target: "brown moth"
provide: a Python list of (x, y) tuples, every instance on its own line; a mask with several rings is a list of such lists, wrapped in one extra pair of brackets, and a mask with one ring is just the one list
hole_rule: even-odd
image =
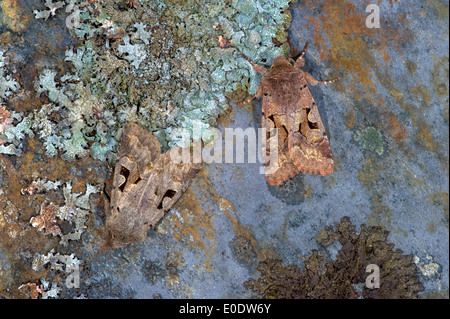
[(159, 142), (152, 134), (137, 124), (131, 122), (124, 127), (118, 151), (113, 180), (109, 211), (106, 222), (106, 226), (113, 238), (114, 247), (120, 247), (129, 243), (141, 241), (145, 238), (148, 230), (155, 225), (182, 195), (201, 168), (203, 164), (185, 163), (175, 163), (171, 160), (170, 151), (161, 154)]
[[(277, 133), (274, 137), (270, 137), (267, 144), (270, 145), (270, 138), (278, 139), (278, 163), (270, 163), (271, 167), (266, 163), (265, 175), (269, 185), (278, 185), (291, 178), (300, 172), (311, 174), (327, 175), (333, 172), (334, 164), (329, 141), (316, 104), (307, 85), (326, 84), (336, 82), (339, 78), (329, 81), (317, 81), (308, 73), (300, 69), (305, 65), (304, 56), (307, 48), (308, 42), (296, 60), (288, 59), (283, 56), (277, 56), (269, 70), (255, 63), (243, 55), (252, 65), (256, 72), (265, 72), (255, 95), (248, 100), (238, 104), (248, 103), (255, 98), (262, 98), (262, 128), (266, 128), (267, 136), (271, 130), (277, 129)], [(270, 153), (269, 146), (265, 152)]]

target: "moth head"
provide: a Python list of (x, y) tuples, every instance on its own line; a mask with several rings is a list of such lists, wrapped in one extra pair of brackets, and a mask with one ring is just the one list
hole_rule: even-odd
[(272, 67), (272, 68), (276, 68), (285, 67), (283, 66), (291, 67), (291, 63), (290, 62), (285, 56), (281, 55), (280, 55), (276, 57), (275, 58), (273, 62)]
[(305, 61), (304, 56), (302, 56), (298, 57), (295, 61), (294, 66), (297, 68), (301, 68), (305, 65)]

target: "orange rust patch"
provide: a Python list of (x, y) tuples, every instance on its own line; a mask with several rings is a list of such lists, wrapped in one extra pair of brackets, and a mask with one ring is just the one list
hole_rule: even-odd
[(2, 0), (0, 3), (0, 8), (2, 12), (3, 23), (6, 24), (11, 31), (19, 33), (25, 30), (28, 22), (29, 22), (30, 18), (24, 14), (22, 9), (21, 9), (18, 0)]
[(355, 117), (353, 113), (353, 112), (350, 111), (347, 115), (346, 118), (346, 124), (349, 129), (353, 129), (355, 126)]
[[(51, 190), (43, 194), (22, 195), (21, 190), (29, 186), (31, 182), (39, 178), (44, 178), (51, 181), (60, 180), (67, 182), (72, 181), (73, 192), (85, 192), (86, 183), (97, 184), (104, 178), (99, 172), (94, 172), (99, 163), (89, 157), (73, 162), (65, 162), (58, 156), (54, 158), (47, 158), (44, 154), (44, 147), (38, 140), (29, 138), (24, 143), (24, 152), (21, 157), (0, 155), (0, 172), (3, 185), (0, 189), (0, 243), (2, 252), (8, 257), (4, 258), (12, 265), (14, 274), (2, 270), (0, 264), (0, 291), (6, 297), (23, 298), (25, 293), (17, 288), (26, 282), (37, 281), (49, 271), (45, 268), (38, 273), (33, 271), (29, 262), (21, 257), (21, 252), (44, 252), (54, 248), (58, 250), (60, 238), (56, 236), (46, 235), (35, 228), (30, 224), (30, 218), (38, 216), (41, 203), (53, 203), (58, 206), (64, 204), (61, 190), (55, 191)], [(97, 201), (101, 196), (92, 195), (90, 200)], [(76, 176), (72, 175), (77, 171), (82, 172)]]
[(206, 256), (203, 263), (206, 268), (211, 268), (210, 264), (211, 258), (215, 253), (216, 243), (217, 238), (213, 223), (214, 219), (212, 212), (204, 207), (203, 204), (211, 204), (204, 199), (212, 198), (214, 201), (215, 195), (214, 190), (209, 186), (209, 182), (206, 177), (203, 169), (194, 180), (193, 184), (197, 183), (201, 184), (195, 188), (198, 192), (194, 192), (192, 186), (187, 189), (183, 195), (173, 207), (180, 215), (172, 214), (170, 218), (170, 227), (173, 231), (173, 236), (176, 240), (185, 242), (189, 245), (201, 249)]
[(274, 257), (275, 253), (271, 250), (266, 248), (261, 248), (260, 246), (254, 237), (251, 231), (240, 223), (238, 219), (231, 214), (229, 210), (225, 210), (224, 213), (228, 218), (232, 224), (235, 237), (239, 238), (241, 237), (246, 239), (251, 245), (257, 256), (259, 260), (266, 260), (267, 258)]
[(412, 89), (412, 92), (418, 102), (425, 107), (430, 107), (432, 98), (430, 93), (425, 86), (421, 83)]
[(174, 208), (180, 212), (180, 218), (175, 215), (171, 216), (171, 228), (173, 228), (174, 236), (177, 240), (186, 240), (190, 246), (196, 246), (202, 249), (206, 249), (209, 244), (214, 244), (215, 238), (215, 233), (213, 230), (213, 218), (210, 212), (201, 207), (202, 199), (204, 194), (195, 193), (191, 188), (189, 188), (176, 204)]
[(236, 211), (234, 206), (231, 201), (226, 198), (222, 196), (218, 196), (214, 190), (212, 185), (203, 170), (201, 175), (208, 187), (213, 193), (214, 202), (219, 205), (220, 210), (226, 215), (232, 224), (235, 237), (242, 237), (248, 240), (251, 244), (259, 259), (264, 260), (275, 255), (275, 253), (269, 249), (263, 248), (260, 247), (250, 230), (240, 223), (236, 215)]
[(241, 224), (235, 215), (235, 209), (231, 201), (224, 197), (217, 194), (208, 178), (206, 169), (204, 167), (194, 180), (192, 185), (179, 200), (173, 208), (180, 213), (180, 217), (173, 213), (170, 218), (170, 228), (173, 229), (173, 237), (179, 241), (183, 240), (193, 247), (196, 247), (202, 250), (206, 257), (203, 263), (206, 269), (212, 269), (210, 264), (212, 256), (216, 253), (217, 242), (217, 237), (214, 225), (214, 217), (209, 209), (204, 208), (204, 204), (219, 208), (232, 223), (234, 233), (236, 237), (242, 237), (248, 240), (251, 244), (259, 258), (263, 260), (269, 256), (273, 256), (275, 254), (268, 249), (261, 248), (252, 234), (251, 231)]
[[(315, 14), (318, 5), (316, 0), (306, 0), (298, 7), (306, 11), (307, 27), (314, 29), (314, 42), (319, 51), (319, 56), (321, 60), (329, 61), (332, 66), (345, 72), (345, 78), (356, 83), (361, 83), (363, 89), (363, 96), (377, 92), (369, 67), (376, 68), (377, 64), (371, 53), (376, 50), (383, 58), (384, 63), (388, 66), (392, 61), (387, 49), (395, 49), (400, 53), (404, 50), (400, 47), (401, 43), (407, 40), (410, 33), (408, 29), (408, 21), (406, 15), (400, 15), (397, 22), (404, 27), (399, 30), (396, 26), (384, 25), (379, 29), (370, 29), (366, 27), (365, 22), (367, 13), (358, 6), (349, 1), (341, 1), (327, 0), (321, 1), (321, 14)], [(369, 37), (374, 43), (369, 44), (364, 40)]]
[(396, 147), (401, 147), (405, 152), (406, 150), (405, 145), (408, 137), (408, 133), (404, 123), (400, 121), (395, 113), (390, 111), (383, 111), (383, 117), (386, 121), (386, 126), (388, 135), (393, 138)]
[[(247, 111), (248, 112), (253, 112), (254, 108), (253, 103), (246, 103), (248, 104), (238, 105), (234, 105), (232, 108), (229, 104), (228, 109), (224, 112), (218, 117), (217, 122), (220, 126), (227, 127), (232, 121), (234, 112), (238, 109)], [(241, 90), (236, 92), (228, 94), (227, 95), (226, 97), (228, 100), (238, 102), (247, 100), (250, 96), (244, 91)]]
[(8, 32), (1, 33), (0, 36), (0, 44), (4, 44), (3, 45), (11, 43), (12, 37), (11, 32), (7, 31)]
[[(337, 86), (347, 100), (344, 104), (353, 105), (355, 101), (362, 104), (356, 111), (363, 114), (373, 112), (370, 108), (380, 107), (381, 117), (374, 117), (378, 128), (387, 133), (395, 142), (396, 146), (404, 145), (408, 137), (408, 133), (405, 126), (394, 113), (389, 110), (385, 100), (379, 90), (379, 81), (390, 91), (397, 101), (402, 101), (403, 93), (396, 94), (395, 84), (390, 79), (388, 67), (393, 62), (389, 52), (395, 52), (401, 56), (404, 50), (402, 44), (410, 40), (412, 32), (409, 27), (409, 22), (406, 16), (402, 14), (395, 17), (395, 23), (383, 23), (383, 17), (381, 17), (382, 28), (367, 29), (365, 22), (368, 14), (364, 11), (364, 4), (355, 4), (350, 1), (321, 0), (323, 1), (305, 0), (298, 8), (305, 11), (306, 28), (314, 30), (313, 39), (321, 60), (329, 62), (332, 67), (343, 74), (343, 81), (337, 82)], [(415, 126), (421, 130), (420, 134), (428, 148), (433, 145), (431, 133), (429, 129), (420, 125), (417, 118), (413, 122)], [(427, 104), (430, 102), (428, 93), (416, 89), (416, 96)], [(355, 127), (354, 114), (349, 112), (346, 121), (347, 126), (351, 129)], [(401, 106), (412, 116), (416, 116), (401, 102)], [(321, 13), (316, 13), (319, 6)], [(396, 1), (390, 0), (391, 5)], [(344, 82), (352, 84), (348, 85)]]

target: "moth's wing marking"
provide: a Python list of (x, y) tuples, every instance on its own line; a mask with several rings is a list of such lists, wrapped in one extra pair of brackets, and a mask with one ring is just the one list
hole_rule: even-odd
[[(137, 204), (140, 209), (144, 209), (150, 205), (154, 211), (153, 215), (147, 220), (151, 225), (155, 225), (163, 215), (167, 212), (186, 190), (194, 178), (202, 167), (202, 164), (188, 163), (174, 163), (170, 157), (170, 152), (166, 152), (157, 159), (151, 172), (143, 184), (142, 196), (137, 200)], [(152, 194), (152, 197), (147, 196), (144, 194)]]
[(112, 233), (115, 246), (119, 247), (131, 242), (136, 242), (144, 239), (148, 230), (157, 223), (178, 199), (189, 185), (193, 178), (201, 168), (201, 164), (182, 163), (177, 165), (171, 161), (170, 152), (161, 155), (159, 142), (151, 133), (135, 123), (130, 123), (125, 126), (121, 139), (115, 169), (109, 217), (108, 215), (106, 223), (107, 229)]
[[(273, 97), (272, 90), (266, 87), (263, 91), (262, 128), (266, 128), (266, 154), (267, 162), (264, 163), (265, 167), (265, 175), (267, 180), (270, 185), (278, 185), (288, 180), (300, 172), (291, 160), (288, 147), (288, 136), (289, 132), (287, 122), (287, 115), (280, 110), (277, 113), (277, 95)], [(271, 153), (270, 147), (271, 143), (271, 139), (276, 139), (276, 144), (278, 147), (277, 161), (270, 163)], [(271, 133), (272, 129), (276, 129), (276, 134)]]
[(328, 138), (316, 104), (306, 84), (305, 78), (302, 80), (298, 94), (297, 104), (295, 108), (289, 115), (290, 138), (289, 141), (289, 153), (293, 162), (299, 170), (305, 173), (310, 174), (328, 175), (332, 173), (334, 168), (334, 163)]
[(111, 199), (111, 209), (117, 207), (119, 198), (123, 192), (127, 191), (130, 186), (138, 183), (143, 177), (144, 173), (155, 159), (159, 157), (161, 153), (160, 149), (160, 145), (157, 139), (149, 132), (136, 123), (130, 122), (124, 127), (120, 141), (114, 173), (113, 182), (113, 187)]

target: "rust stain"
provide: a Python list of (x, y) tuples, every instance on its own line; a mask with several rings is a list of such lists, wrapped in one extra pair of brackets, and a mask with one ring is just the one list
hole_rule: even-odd
[(388, 135), (392, 137), (395, 143), (395, 147), (400, 148), (406, 152), (411, 152), (405, 147), (408, 137), (408, 132), (405, 123), (401, 122), (398, 117), (394, 112), (386, 110), (382, 112), (383, 117), (386, 121), (386, 126)]
[[(347, 117), (347, 126), (351, 129), (355, 128), (355, 123), (363, 122), (353, 120), (361, 115), (376, 112), (381, 116), (374, 116), (378, 129), (386, 132), (395, 143), (396, 147), (402, 146), (406, 150), (405, 144), (409, 137), (405, 123), (388, 110), (389, 106), (379, 91), (379, 82), (388, 74), (381, 70), (387, 70), (393, 61), (391, 56), (394, 52), (400, 56), (404, 51), (403, 44), (410, 41), (412, 32), (409, 26), (409, 21), (405, 14), (399, 14), (395, 22), (389, 21), (381, 21), (384, 25), (379, 29), (370, 29), (366, 27), (365, 22), (367, 15), (362, 4), (355, 4), (350, 1), (323, 0), (321, 1), (307, 0), (297, 7), (304, 11), (307, 22), (305, 27), (314, 31), (313, 40), (318, 51), (320, 60), (329, 62), (335, 73), (343, 73), (343, 81), (336, 84), (347, 100), (346, 104), (357, 102), (358, 106), (357, 114), (350, 113)], [(390, 0), (391, 5), (397, 2)], [(320, 13), (316, 12), (320, 7)], [(425, 94), (424, 98), (429, 101)]]
[[(398, 22), (403, 28), (388, 24), (379, 29), (368, 29), (365, 24), (366, 14), (361, 5), (356, 5), (349, 1), (322, 0), (319, 5), (316, 1), (308, 0), (303, 2), (299, 8), (306, 11), (307, 27), (314, 29), (314, 44), (319, 49), (319, 59), (328, 61), (335, 68), (345, 72), (345, 76), (357, 83), (362, 83), (363, 92), (375, 94), (377, 90), (373, 77), (367, 66), (376, 68), (377, 64), (372, 55), (375, 51), (382, 55), (385, 66), (393, 62), (387, 50), (395, 49), (400, 53), (402, 52), (401, 43), (407, 41), (411, 31), (408, 30), (408, 21), (405, 15), (399, 15)], [(315, 13), (318, 7), (322, 8), (320, 14)], [(371, 40), (369, 44), (367, 39)]]
[[(60, 238), (55, 236), (46, 235), (30, 225), (30, 218), (39, 214), (40, 205), (45, 202), (52, 202), (56, 205), (64, 205), (64, 199), (60, 190), (55, 191), (51, 190), (43, 194), (21, 195), (21, 189), (25, 188), (33, 181), (39, 178), (45, 178), (51, 181), (60, 180), (67, 182), (72, 181), (73, 192), (85, 192), (86, 183), (101, 183), (104, 178), (103, 174), (95, 169), (100, 166), (90, 157), (79, 160), (75, 163), (65, 162), (58, 156), (50, 159), (44, 155), (45, 150), (41, 142), (36, 139), (29, 138), (24, 143), (25, 151), (21, 157), (0, 155), (0, 171), (2, 182), (0, 197), (0, 243), (2, 252), (7, 256), (6, 260), (13, 265), (13, 275), (8, 271), (0, 271), (0, 291), (8, 294), (3, 297), (24, 298), (24, 292), (17, 290), (19, 286), (27, 282), (36, 281), (46, 276), (48, 269), (44, 268), (38, 273), (32, 270), (30, 261), (20, 256), (25, 252), (46, 252), (53, 248), (58, 250)], [(91, 199), (96, 205), (101, 197), (92, 195)]]
[(430, 93), (428, 89), (421, 83), (414, 87), (411, 91), (415, 98), (419, 103), (425, 107), (430, 107), (432, 98)]
[(201, 194), (193, 191), (192, 188), (189, 188), (176, 204), (174, 208), (180, 212), (182, 220), (174, 214), (171, 218), (171, 227), (174, 231), (174, 237), (179, 241), (184, 240), (191, 246), (195, 246), (201, 249), (206, 249), (211, 244), (216, 245), (214, 244), (215, 238), (215, 233), (213, 230), (213, 218), (212, 213), (202, 207), (201, 203), (202, 201)]
[(371, 208), (370, 215), (367, 216), (367, 226), (382, 226), (387, 229), (391, 230), (392, 213), (388, 205), (385, 204), (383, 200), (383, 191), (378, 187), (379, 173), (386, 170), (388, 168), (383, 163), (379, 163), (379, 160), (376, 157), (368, 158), (364, 164), (363, 168), (359, 171), (357, 176), (360, 182), (372, 193), (370, 197)]
[(449, 57), (448, 56), (444, 57), (434, 57), (434, 64), (432, 74), (432, 84), (434, 90), (445, 105), (448, 105), (449, 93)]
[[(251, 102), (246, 104), (240, 105), (228, 105), (228, 109), (220, 115), (217, 119), (217, 124), (221, 126), (226, 127), (230, 125), (233, 119), (233, 115), (236, 110), (243, 110), (247, 112), (254, 112), (254, 106)], [(226, 97), (229, 101), (233, 101), (238, 102), (247, 100), (250, 97), (248, 93), (242, 90), (237, 91), (232, 93), (227, 94)]]
[(237, 217), (232, 215), (232, 213), (228, 210), (223, 210), (224, 214), (225, 214), (232, 224), (235, 237), (240, 238), (245, 238), (251, 245), (253, 249), (256, 253), (258, 260), (265, 260), (268, 258), (274, 257), (275, 253), (271, 250), (267, 248), (262, 248), (256, 240), (251, 231), (243, 225), (240, 222)]
[(24, 14), (22, 9), (20, 6), (19, 1), (15, 0), (2, 0), (0, 3), (0, 8), (2, 12), (2, 16), (3, 22), (11, 31), (19, 33), (25, 30), (29, 21), (30, 21), (30, 17)]
[[(441, 145), (434, 138), (432, 133), (431, 126), (424, 121), (422, 119), (426, 110), (421, 104), (417, 106), (413, 105), (410, 103), (406, 102), (404, 94), (397, 89), (395, 89), (395, 85), (386, 70), (382, 73), (380, 70), (374, 69), (381, 84), (392, 93), (391, 94), (402, 109), (405, 110), (411, 120), (412, 125), (416, 130), (415, 134), (417, 145), (423, 149), (429, 151), (436, 153), (441, 164), (448, 170), (448, 158), (441, 150)], [(389, 132), (389, 126), (385, 129)]]
[(217, 195), (210, 181), (207, 177), (204, 170), (202, 176), (206, 183), (208, 188), (212, 191), (215, 204), (218, 204), (220, 209), (230, 221), (232, 224), (235, 237), (242, 237), (249, 241), (257, 255), (258, 259), (263, 260), (267, 258), (275, 256), (275, 254), (272, 250), (267, 248), (261, 247), (253, 235), (251, 231), (244, 225), (240, 222), (236, 214), (236, 210), (234, 206), (231, 201), (226, 198), (222, 196)]
[(175, 214), (171, 214), (170, 226), (173, 231), (173, 235), (176, 240), (185, 242), (192, 247), (199, 248), (206, 256), (202, 263), (205, 268), (212, 271), (211, 260), (216, 253), (217, 241), (217, 236), (214, 224), (214, 218), (212, 210), (204, 207), (209, 207), (217, 208), (229, 219), (232, 225), (235, 237), (242, 237), (248, 240), (256, 253), (258, 258), (262, 260), (275, 254), (270, 249), (262, 248), (258, 243), (249, 229), (244, 225), (242, 225), (236, 216), (236, 211), (232, 202), (226, 198), (217, 194), (207, 175), (207, 171), (204, 167), (200, 172), (186, 192), (174, 206), (174, 209), (180, 213), (182, 220)]
[(438, 18), (444, 20), (446, 20), (448, 25), (449, 13), (449, 5), (442, 0), (427, 0), (426, 3), (426, 5), (433, 8), (437, 13)]
[(314, 190), (311, 184), (307, 183), (306, 183), (304, 187), (304, 195), (305, 199), (308, 198), (312, 197), (314, 194)]
[[(206, 177), (203, 169), (194, 180), (192, 184), (174, 206), (174, 209), (179, 212), (179, 216), (172, 214), (170, 218), (170, 227), (173, 231), (174, 238), (178, 241), (187, 243), (189, 246), (198, 248), (207, 256), (203, 260), (203, 265), (208, 269), (213, 270), (210, 264), (211, 259), (215, 252), (217, 238), (214, 226), (214, 217), (212, 211), (206, 208), (204, 203), (209, 204), (211, 203), (204, 199), (215, 199), (215, 193)], [(196, 192), (192, 189), (194, 185)]]
[(363, 167), (358, 173), (358, 178), (361, 183), (368, 189), (376, 189), (376, 183), (378, 178), (378, 174), (382, 168), (379, 165), (378, 161), (374, 158), (367, 158), (366, 162), (365, 162)]
[(346, 124), (349, 129), (353, 129), (355, 126), (355, 117), (353, 112), (351, 111), (347, 114), (346, 119)]
[(231, 108), (231, 106), (228, 112), (226, 112), (222, 113), (217, 119), (217, 123), (222, 126), (225, 127), (229, 126), (232, 121), (234, 112), (235, 112), (235, 108)]
[(6, 45), (7, 44), (11, 43), (12, 37), (12, 36), (11, 32), (7, 31), (0, 34), (0, 44)]

